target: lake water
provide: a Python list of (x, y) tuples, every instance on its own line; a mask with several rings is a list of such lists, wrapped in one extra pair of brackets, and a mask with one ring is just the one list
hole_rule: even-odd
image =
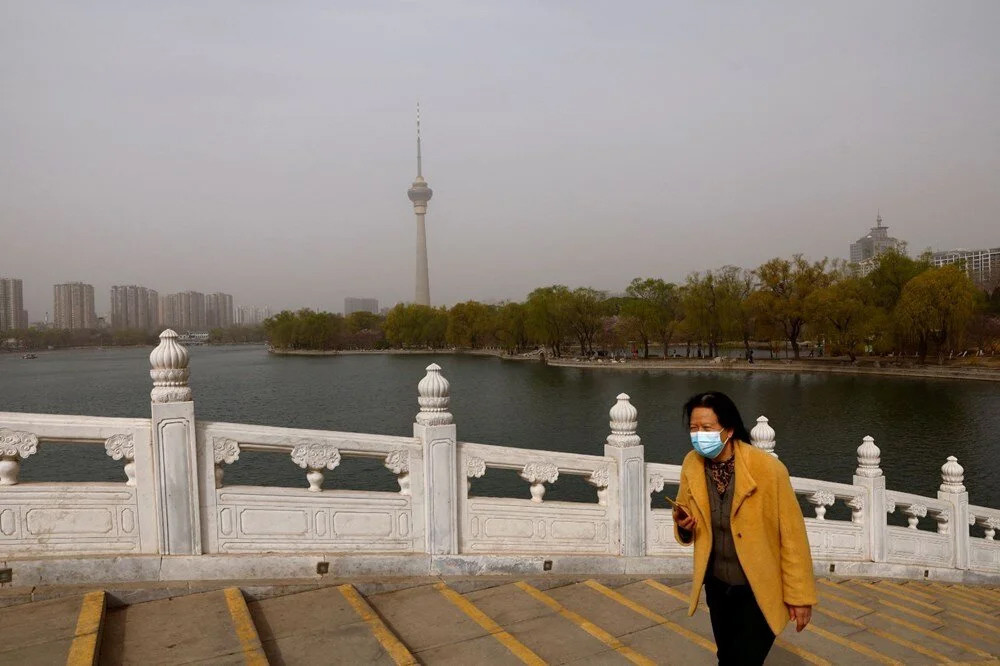
[[(748, 428), (764, 413), (777, 433), (777, 453), (793, 475), (850, 483), (862, 437), (872, 434), (881, 450), (888, 487), (934, 497), (945, 457), (954, 454), (964, 467), (972, 504), (1000, 507), (1000, 446), (1000, 385), (988, 382), (814, 374), (557, 368), (491, 358), (447, 355), (306, 357), (272, 357), (260, 346), (190, 347), (192, 383), (198, 419), (410, 436), (416, 411), (416, 386), (429, 362), (437, 362), (451, 383), (453, 412), (461, 441), (599, 454), (609, 430), (607, 413), (619, 392), (628, 392), (639, 411), (639, 428), (648, 461), (679, 463), (690, 446), (680, 407), (691, 394), (708, 389), (726, 391), (738, 403)], [(149, 417), (148, 348), (41, 352), (35, 361), (0, 353), (0, 411)], [(22, 465), (22, 480), (96, 481), (122, 479), (121, 464), (105, 456), (101, 447), (48, 444)], [(284, 455), (246, 453), (226, 470), (226, 483), (304, 486), (304, 473)], [(326, 487), (395, 488), (393, 475), (371, 461), (346, 461), (327, 477)], [(526, 484), (493, 469), (476, 484), (484, 492), (504, 486), (526, 497)], [(565, 477), (546, 494), (547, 500), (594, 494), (580, 479)]]

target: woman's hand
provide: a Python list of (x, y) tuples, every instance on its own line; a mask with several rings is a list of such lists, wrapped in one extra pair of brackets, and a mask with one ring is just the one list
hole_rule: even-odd
[(811, 606), (794, 606), (786, 604), (789, 612), (789, 617), (790, 621), (794, 621), (796, 625), (796, 631), (801, 632), (811, 620), (812, 611), (811, 610)]
[(685, 511), (679, 506), (675, 505), (673, 509), (673, 519), (676, 525), (681, 529), (692, 533), (696, 524), (696, 520), (692, 515)]

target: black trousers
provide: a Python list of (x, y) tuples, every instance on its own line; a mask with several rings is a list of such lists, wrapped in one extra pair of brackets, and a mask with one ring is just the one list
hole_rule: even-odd
[(708, 575), (705, 581), (706, 596), (717, 649), (718, 664), (723, 665), (759, 665), (763, 663), (773, 644), (775, 637), (760, 609), (749, 585), (730, 586)]

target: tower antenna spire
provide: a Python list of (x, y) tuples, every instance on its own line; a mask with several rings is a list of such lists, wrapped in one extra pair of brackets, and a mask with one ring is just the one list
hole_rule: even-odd
[(420, 105), (418, 100), (416, 108), (416, 119), (417, 141), (417, 176), (422, 178), (422, 167), (421, 146), (420, 123)]

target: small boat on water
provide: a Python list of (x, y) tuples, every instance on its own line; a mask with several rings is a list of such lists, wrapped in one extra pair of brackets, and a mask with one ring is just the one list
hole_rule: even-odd
[(33, 353), (27, 353), (22, 356), (23, 359), (36, 359), (37, 355)]

